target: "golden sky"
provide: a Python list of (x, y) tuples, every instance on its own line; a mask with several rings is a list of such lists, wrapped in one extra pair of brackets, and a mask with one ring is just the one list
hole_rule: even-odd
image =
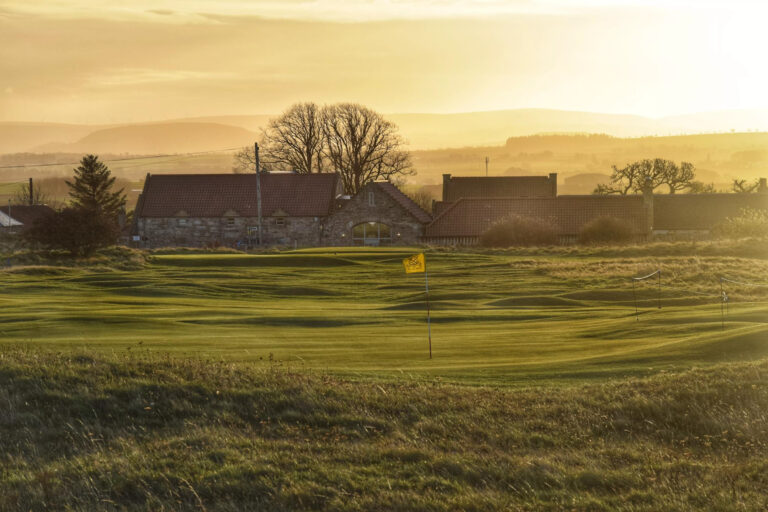
[(0, 0), (0, 120), (99, 123), (154, 120), (205, 115), (277, 113), (295, 101), (358, 101), (384, 112), (460, 112), (517, 108), (547, 108), (659, 116), (718, 110), (768, 107), (768, 69), (766, 65), (768, 1), (646, 0), (167, 0), (98, 1), (86, 0)]

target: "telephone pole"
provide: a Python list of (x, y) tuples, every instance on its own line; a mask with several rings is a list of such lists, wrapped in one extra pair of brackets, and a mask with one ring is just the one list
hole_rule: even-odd
[(488, 177), (488, 170), (489, 162), (489, 158), (487, 155), (485, 158), (485, 163), (486, 177)]
[(261, 197), (260, 173), (259, 147), (257, 142), (254, 143), (255, 159), (255, 166), (257, 181), (256, 179), (257, 189), (257, 205), (258, 227), (258, 232), (257, 243), (260, 247), (262, 243), (262, 220)]

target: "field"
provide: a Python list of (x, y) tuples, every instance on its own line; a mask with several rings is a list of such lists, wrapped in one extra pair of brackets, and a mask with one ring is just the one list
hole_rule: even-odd
[[(98, 257), (84, 265), (64, 260), (43, 265), (14, 265), (0, 273), (0, 510), (180, 510), (478, 510), (501, 509), (524, 510), (761, 510), (768, 506), (764, 493), (768, 434), (768, 288), (727, 283), (728, 315), (721, 316), (719, 276), (753, 283), (768, 275), (768, 251), (763, 240), (738, 243), (660, 244), (643, 247), (498, 251), (428, 251), (433, 357), (428, 356), (423, 274), (404, 275), (400, 260), (414, 250), (310, 250), (265, 254), (175, 252), (163, 254)], [(661, 296), (655, 280), (639, 282), (633, 295), (631, 278), (662, 269)], [(27, 255), (13, 255), (10, 263), (35, 263)]]

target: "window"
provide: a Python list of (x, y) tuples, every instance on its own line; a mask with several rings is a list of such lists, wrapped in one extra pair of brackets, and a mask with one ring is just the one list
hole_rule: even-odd
[(371, 206), (375, 206), (375, 195), (373, 191), (369, 191), (368, 194), (368, 205)]
[(366, 222), (354, 226), (352, 229), (352, 238), (355, 245), (367, 245), (371, 246), (388, 245), (391, 241), (390, 228), (388, 225), (376, 222)]
[(226, 222), (228, 227), (229, 225), (230, 227), (235, 226), (235, 218), (233, 217), (228, 217)]
[(275, 217), (274, 224), (275, 226), (279, 226), (281, 227), (286, 225), (286, 221), (285, 217), (277, 217), (276, 219)]
[(177, 221), (177, 225), (182, 226), (188, 225), (187, 224), (187, 219), (185, 218), (178, 218)]

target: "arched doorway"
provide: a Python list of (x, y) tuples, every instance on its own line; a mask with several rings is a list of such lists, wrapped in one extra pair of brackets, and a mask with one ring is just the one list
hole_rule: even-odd
[(354, 245), (376, 246), (391, 244), (391, 237), (389, 225), (377, 222), (365, 222), (355, 225), (352, 229), (352, 237)]

